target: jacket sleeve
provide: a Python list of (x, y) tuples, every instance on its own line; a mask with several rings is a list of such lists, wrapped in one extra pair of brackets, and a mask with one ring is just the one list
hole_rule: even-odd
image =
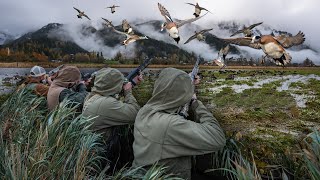
[(195, 101), (197, 102), (190, 107), (194, 109), (196, 119), (199, 123), (187, 120), (180, 116), (175, 116), (171, 121), (168, 127), (167, 135), (165, 144), (170, 150), (180, 155), (196, 155), (214, 152), (222, 149), (225, 145), (226, 141), (224, 133), (216, 119), (214, 117), (206, 108), (200, 101)]
[(125, 95), (124, 102), (123, 102), (111, 97), (103, 98), (105, 99), (100, 100), (100, 104), (97, 109), (93, 109), (89, 108), (88, 111), (96, 111), (94, 112), (89, 112), (95, 116), (99, 116), (100, 119), (103, 119), (103, 123), (101, 120), (99, 123), (100, 125), (104, 125), (108, 127), (120, 125), (133, 124), (135, 120), (137, 114), (140, 108), (135, 98), (132, 94), (131, 91), (127, 91), (124, 95)]
[(36, 94), (40, 96), (47, 96), (49, 88), (49, 86), (42, 84), (41, 85), (40, 83), (36, 85), (35, 90)]
[[(59, 96), (59, 102), (61, 102), (66, 98), (70, 101), (76, 104), (80, 104), (80, 107), (78, 108), (81, 108), (84, 102), (85, 98), (87, 94), (86, 90), (85, 92), (85, 87), (80, 87), (83, 85), (79, 85), (81, 86), (77, 89), (80, 91), (76, 92), (75, 92), (69, 89), (65, 89), (62, 91), (61, 92)], [(84, 84), (83, 86), (85, 86)]]

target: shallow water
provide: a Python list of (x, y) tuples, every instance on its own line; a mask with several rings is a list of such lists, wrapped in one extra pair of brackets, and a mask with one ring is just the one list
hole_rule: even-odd
[[(320, 76), (319, 76), (312, 74), (307, 76), (301, 75), (297, 75), (277, 76), (267, 77), (264, 79), (261, 78), (257, 79), (255, 78), (258, 82), (253, 83), (253, 87), (246, 84), (236, 85), (224, 85), (211, 88), (208, 89), (214, 93), (218, 93), (221, 92), (223, 88), (230, 87), (234, 92), (238, 93), (242, 93), (244, 90), (249, 89), (257, 89), (262, 88), (263, 85), (278, 81), (281, 81), (281, 86), (277, 87), (277, 91), (281, 92), (282, 91), (291, 91), (290, 93), (295, 100), (298, 107), (302, 108), (306, 108), (306, 103), (308, 99), (313, 97), (313, 96), (306, 94), (295, 94), (294, 91), (298, 89), (295, 89), (290, 87), (291, 83), (300, 82), (305, 83), (312, 79), (320, 80)], [(233, 81), (243, 81), (252, 79), (252, 77), (239, 77), (241, 78), (237, 78)], [(220, 81), (222, 80), (217, 80)]]

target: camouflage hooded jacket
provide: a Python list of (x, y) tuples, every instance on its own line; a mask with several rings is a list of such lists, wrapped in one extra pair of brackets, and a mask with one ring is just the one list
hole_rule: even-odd
[(142, 166), (147, 167), (155, 163), (166, 166), (169, 173), (173, 173), (185, 179), (191, 179), (191, 157), (194, 155), (199, 155), (217, 151), (224, 147), (226, 139), (223, 131), (220, 127), (217, 121), (201, 102), (197, 101), (192, 104), (191, 109), (194, 111), (197, 122), (190, 121), (175, 113), (179, 107), (190, 101), (193, 95), (193, 91), (194, 87), (188, 74), (183, 71), (172, 68), (165, 68), (160, 74), (155, 83), (152, 97), (147, 103), (139, 112), (136, 118), (134, 126), (134, 142), (133, 146), (134, 154), (134, 159), (133, 166), (137, 167)]

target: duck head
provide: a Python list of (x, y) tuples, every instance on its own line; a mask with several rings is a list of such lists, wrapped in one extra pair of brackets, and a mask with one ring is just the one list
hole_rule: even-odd
[(180, 40), (180, 36), (177, 36), (179, 37), (173, 38), (177, 43), (178, 44)]
[(167, 25), (167, 23), (165, 22), (161, 24), (161, 30), (162, 32)]
[(252, 39), (251, 43), (256, 43), (260, 41), (261, 37), (262, 36), (253, 36)]

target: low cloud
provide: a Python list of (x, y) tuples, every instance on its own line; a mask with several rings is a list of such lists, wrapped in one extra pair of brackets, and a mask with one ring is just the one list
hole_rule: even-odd
[(183, 44), (189, 37), (193, 35), (195, 30), (199, 31), (199, 28), (196, 28), (194, 25), (190, 26), (194, 28), (187, 28), (183, 27), (179, 28), (179, 32), (181, 39), (178, 45), (172, 38), (171, 38), (167, 32), (163, 33), (160, 32), (160, 26), (159, 29), (156, 29), (151, 25), (144, 24), (137, 27), (137, 30), (146, 35), (154, 39), (168, 43), (176, 46), (190, 53), (194, 52), (197, 55), (199, 55), (207, 60), (211, 60), (217, 56), (217, 51), (204, 42), (200, 42), (196, 39), (195, 39), (187, 44)]
[(110, 47), (104, 44), (103, 39), (95, 34), (96, 33), (89, 33), (83, 34), (82, 29), (84, 27), (93, 27), (98, 30), (99, 30), (105, 27), (100, 22), (94, 23), (88, 22), (85, 24), (76, 23), (64, 25), (60, 28), (56, 30), (51, 32), (50, 35), (53, 36), (60, 38), (61, 40), (74, 42), (81, 47), (86, 50), (90, 52), (93, 51), (98, 52), (102, 52), (105, 58), (114, 58), (115, 55), (119, 52), (121, 52), (124, 56), (128, 58), (132, 58), (135, 57), (135, 45), (134, 43), (130, 44), (126, 47), (121, 45), (121, 44), (120, 40), (118, 45), (114, 47)]

